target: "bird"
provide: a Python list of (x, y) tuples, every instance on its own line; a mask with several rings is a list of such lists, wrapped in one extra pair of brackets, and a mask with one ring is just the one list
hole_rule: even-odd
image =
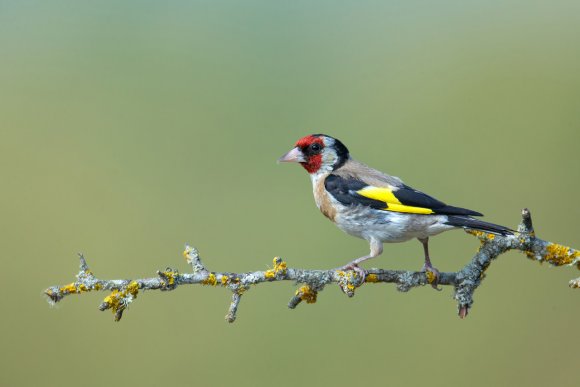
[(443, 232), (455, 229), (470, 229), (503, 236), (511, 235), (514, 231), (510, 228), (476, 219), (475, 216), (484, 216), (479, 212), (449, 205), (407, 185), (399, 178), (382, 172), (352, 158), (348, 149), (340, 140), (324, 134), (311, 134), (299, 139), (291, 150), (278, 159), (279, 162), (299, 163), (310, 175), (315, 202), (320, 211), (340, 229), (348, 234), (368, 241), (370, 248), (370, 254), (355, 259), (336, 270), (352, 270), (361, 275), (363, 282), (366, 272), (359, 265), (363, 262), (381, 255), (383, 251), (383, 243), (404, 242), (415, 238), (423, 245), (424, 259), (423, 272), (432, 274), (432, 286), (437, 289), (440, 273), (432, 264), (429, 253), (428, 239)]

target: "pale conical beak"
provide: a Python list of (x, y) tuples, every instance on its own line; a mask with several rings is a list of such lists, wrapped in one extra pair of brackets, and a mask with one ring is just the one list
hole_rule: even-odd
[(296, 163), (306, 162), (306, 160), (300, 148), (296, 147), (295, 147), (284, 155), (278, 159), (278, 162), (298, 162)]

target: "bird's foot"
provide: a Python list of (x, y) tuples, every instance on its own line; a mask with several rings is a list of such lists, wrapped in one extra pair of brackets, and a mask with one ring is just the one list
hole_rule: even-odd
[(423, 267), (421, 271), (425, 273), (428, 281), (435, 290), (441, 291), (443, 289), (438, 286), (439, 282), (440, 274), (438, 270), (434, 267), (431, 265), (426, 263)]
[(340, 271), (344, 271), (351, 270), (353, 271), (361, 277), (361, 279), (360, 284), (364, 283), (366, 276), (366, 271), (362, 268), (355, 262), (352, 262), (348, 264), (341, 267), (336, 268), (335, 270)]

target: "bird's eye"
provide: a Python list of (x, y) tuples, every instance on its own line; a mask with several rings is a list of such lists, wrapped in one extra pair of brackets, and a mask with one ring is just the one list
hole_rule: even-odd
[(318, 143), (314, 143), (310, 145), (310, 150), (313, 152), (319, 152), (321, 149), (321, 145)]

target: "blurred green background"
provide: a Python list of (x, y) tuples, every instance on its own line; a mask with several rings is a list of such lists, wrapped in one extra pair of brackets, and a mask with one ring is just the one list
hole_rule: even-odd
[[(578, 199), (580, 155), (580, 3), (576, 1), (113, 1), (0, 1), (0, 132), (2, 268), (0, 385), (5, 386), (155, 384), (260, 386), (388, 384), (576, 386), (579, 339), (580, 292), (569, 289), (566, 281), (580, 274), (569, 268), (553, 269), (530, 262), (520, 253), (508, 253), (492, 265), (467, 320), (458, 319), (450, 287), (439, 293), (423, 287), (402, 295), (389, 285), (364, 286), (349, 300), (333, 285), (320, 294), (318, 304), (285, 308), (296, 287), (289, 283), (265, 284), (252, 289), (242, 300), (237, 323), (229, 325), (223, 321), (231, 297), (225, 289), (182, 287), (173, 292), (142, 293), (119, 324), (96, 309), (106, 293), (71, 296), (52, 309), (41, 293), (47, 286), (71, 282), (79, 267), (76, 253), (82, 250), (96, 275), (103, 278), (147, 277), (168, 266), (188, 270), (181, 254), (185, 241), (197, 246), (208, 268), (218, 271), (266, 270), (275, 254), (284, 257), (291, 267), (330, 268), (367, 253), (367, 243), (342, 233), (315, 210), (308, 177), (301, 167), (274, 163), (300, 136), (319, 131), (342, 139), (357, 158), (447, 202), (484, 212), (490, 221), (516, 227), (521, 208), (530, 207), (539, 237), (580, 248)], [(440, 270), (455, 271), (469, 260), (479, 243), (462, 232), (451, 232), (431, 241), (433, 260)], [(422, 267), (420, 243), (386, 245), (384, 255), (366, 266), (411, 269)]]

